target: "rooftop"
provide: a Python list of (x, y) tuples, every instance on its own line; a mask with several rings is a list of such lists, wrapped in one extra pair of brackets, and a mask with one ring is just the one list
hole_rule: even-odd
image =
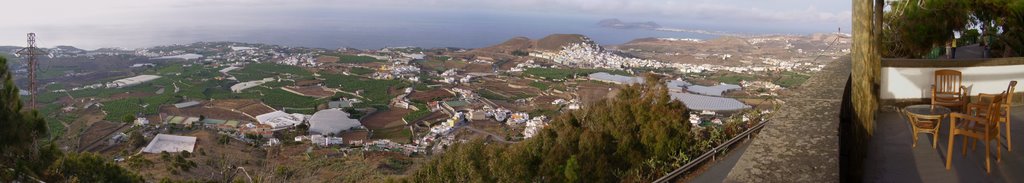
[(183, 136), (163, 134), (157, 134), (153, 139), (143, 150), (143, 152), (152, 153), (159, 153), (164, 151), (169, 152), (176, 152), (185, 151), (194, 152), (193, 150), (195, 146), (196, 141), (196, 137), (187, 136)]
[(308, 120), (310, 125), (309, 130), (311, 133), (318, 134), (327, 134), (336, 133), (347, 130), (360, 126), (362, 124), (356, 119), (350, 119), (348, 113), (338, 109), (327, 109), (316, 112)]

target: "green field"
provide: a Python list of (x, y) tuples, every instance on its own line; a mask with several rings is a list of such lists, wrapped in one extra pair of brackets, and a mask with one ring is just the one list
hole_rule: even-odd
[(588, 75), (593, 73), (602, 72), (606, 72), (612, 74), (629, 76), (632, 75), (624, 71), (617, 70), (597, 69), (579, 69), (557, 68), (528, 68), (524, 73), (524, 74), (542, 78), (548, 80), (560, 80), (571, 79), (574, 75), (580, 78), (584, 78)]
[(363, 63), (382, 62), (382, 61), (372, 57), (366, 56), (346, 55), (332, 55), (339, 57), (339, 63), (351, 63), (356, 64)]
[(550, 84), (542, 82), (538, 82), (534, 81), (529, 84), (531, 86), (537, 88), (541, 90), (546, 90), (550, 88)]
[(715, 79), (722, 83), (733, 84), (740, 84), (741, 81), (749, 81), (756, 80), (756, 78), (752, 76), (743, 74), (730, 73), (718, 77)]
[(436, 56), (434, 56), (432, 57), (436, 60), (446, 61), (451, 60), (451, 57), (447, 56), (440, 55)]
[(404, 126), (399, 126), (397, 127), (388, 128), (382, 129), (374, 130), (372, 134), (372, 139), (389, 139), (395, 142), (400, 143), (411, 143), (412, 131), (408, 127)]
[(808, 79), (810, 78), (810, 76), (804, 75), (799, 73), (786, 71), (788, 72), (783, 72), (781, 76), (772, 83), (774, 83), (778, 85), (783, 87), (790, 88), (798, 86), (802, 84)]
[(360, 67), (352, 67), (350, 70), (350, 71), (352, 74), (361, 75), (366, 75), (374, 73), (374, 70)]
[(427, 107), (425, 104), (419, 103), (412, 104), (421, 110), (414, 111), (410, 113), (403, 117), (407, 122), (413, 123), (414, 121), (431, 114), (431, 112)]
[(429, 60), (425, 61), (417, 62), (428, 70), (443, 71), (454, 68), (463, 68), (467, 66), (468, 64), (467, 62), (458, 60), (450, 60), (446, 61), (442, 60)]
[(311, 78), (312, 73), (300, 67), (294, 66), (271, 63), (256, 63), (247, 65), (243, 68), (229, 72), (231, 75), (235, 76), (238, 81), (248, 81), (259, 80), (270, 77), (291, 75), (293, 79), (306, 78)]
[(120, 121), (125, 115), (135, 115), (141, 113), (145, 115), (152, 115), (157, 114), (160, 106), (166, 104), (172, 104), (181, 101), (181, 100), (173, 95), (173, 93), (163, 93), (165, 94), (142, 97), (127, 98), (103, 102), (103, 110), (107, 112), (106, 120), (113, 121)]
[(362, 96), (369, 100), (359, 104), (368, 105), (381, 104), (386, 105), (388, 102), (394, 95), (388, 94), (388, 89), (392, 87), (399, 88), (409, 87), (409, 84), (401, 81), (402, 80), (379, 80), (359, 77), (359, 76), (342, 75), (334, 74), (324, 74), (325, 81), (324, 82), (327, 87), (337, 87), (342, 90), (355, 93), (357, 91), (362, 90)]
[(270, 89), (262, 88), (260, 89), (254, 90), (262, 93), (263, 94), (260, 98), (263, 102), (272, 107), (277, 108), (289, 107), (290, 108), (315, 108), (319, 104), (325, 102), (321, 100), (316, 100), (315, 98), (298, 95), (292, 93), (281, 89)]
[(508, 100), (509, 98), (500, 94), (494, 93), (493, 91), (486, 89), (481, 89), (476, 91), (474, 91), (482, 97), (485, 98), (493, 100)]

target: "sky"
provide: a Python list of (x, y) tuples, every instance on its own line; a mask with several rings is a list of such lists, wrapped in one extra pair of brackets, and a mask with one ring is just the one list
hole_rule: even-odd
[[(838, 28), (849, 30), (851, 19), (851, 3), (846, 1), (809, 0), (564, 0), (365, 0), (188, 0), (10, 0), (3, 3), (5, 8), (0, 13), (0, 45), (23, 45), (26, 32), (37, 32), (41, 39), (50, 39), (45, 43), (40, 40), (40, 46), (71, 45), (83, 47), (126, 47), (151, 45), (129, 43), (151, 41), (146, 38), (161, 36), (195, 36), (200, 31), (233, 30), (238, 27), (255, 29), (285, 26), (301, 27), (314, 24), (325, 16), (351, 12), (346, 16), (364, 16), (356, 23), (388, 26), (389, 22), (375, 20), (387, 16), (414, 16), (436, 14), (465, 14), (469, 16), (483, 14), (529, 14), (533, 17), (555, 16), (592, 18), (596, 20), (607, 18), (617, 18), (627, 21), (654, 21), (666, 27), (679, 28), (700, 27), (704, 29), (718, 29), (737, 32), (751, 32), (764, 31), (776, 33), (792, 32), (801, 33), (834, 31)], [(399, 15), (393, 12), (413, 12)], [(396, 26), (397, 30), (411, 27)], [(114, 42), (109, 39), (123, 39)]]

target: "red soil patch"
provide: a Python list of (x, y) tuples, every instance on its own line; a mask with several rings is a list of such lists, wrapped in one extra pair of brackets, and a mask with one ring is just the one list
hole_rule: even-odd
[[(226, 99), (224, 100), (219, 100), (211, 101), (208, 106), (214, 108), (230, 111), (233, 110), (237, 113), (247, 114), (254, 117), (258, 115), (267, 113), (275, 111), (274, 109), (267, 106), (260, 101), (252, 99)], [(190, 107), (185, 109), (191, 109)]]
[(340, 58), (335, 56), (320, 56), (316, 58), (315, 62), (320, 63), (334, 63), (338, 62)]
[(445, 90), (441, 89), (432, 89), (434, 90), (422, 91), (415, 91), (408, 96), (407, 96), (411, 101), (427, 103), (426, 102), (432, 101), (435, 99), (441, 99), (454, 97), (455, 95)]
[(328, 90), (321, 86), (315, 86), (299, 87), (289, 86), (287, 87), (283, 87), (286, 88), (292, 91), (297, 92), (299, 95), (312, 97), (317, 98), (324, 98), (333, 96), (335, 94), (334, 91), (332, 91)]
[(363, 118), (361, 121), (362, 124), (369, 129), (382, 129), (405, 125), (402, 121), (402, 118), (406, 115), (411, 112), (410, 110), (401, 108), (394, 107), (387, 111), (380, 111), (372, 114)]
[(343, 138), (344, 143), (349, 144), (353, 141), (361, 141), (365, 143), (369, 137), (369, 132), (367, 131), (346, 131), (339, 135)]

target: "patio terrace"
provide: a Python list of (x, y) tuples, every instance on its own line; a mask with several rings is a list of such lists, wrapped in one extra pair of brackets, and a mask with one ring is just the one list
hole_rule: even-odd
[(949, 171), (945, 169), (946, 150), (950, 148), (948, 144), (949, 119), (944, 120), (940, 130), (937, 148), (932, 149), (931, 143), (935, 140), (930, 134), (919, 134), (919, 139), (917, 147), (912, 147), (912, 136), (909, 122), (892, 107), (888, 109), (883, 108), (877, 115), (877, 127), (874, 135), (868, 143), (867, 157), (864, 161), (864, 182), (902, 182), (906, 183), (921, 182), (1024, 182), (1024, 136), (1024, 106), (1016, 106), (1011, 109), (1011, 119), (1013, 123), (1011, 127), (1012, 141), (1015, 147), (1013, 152), (1006, 152), (1005, 144), (998, 147), (1002, 150), (1002, 162), (995, 162), (996, 147), (992, 147), (992, 173), (987, 175), (985, 169), (984, 145), (980, 141), (976, 150), (968, 149), (966, 156), (961, 155), (961, 149), (963, 145), (961, 137), (956, 137), (953, 148), (952, 167)]

